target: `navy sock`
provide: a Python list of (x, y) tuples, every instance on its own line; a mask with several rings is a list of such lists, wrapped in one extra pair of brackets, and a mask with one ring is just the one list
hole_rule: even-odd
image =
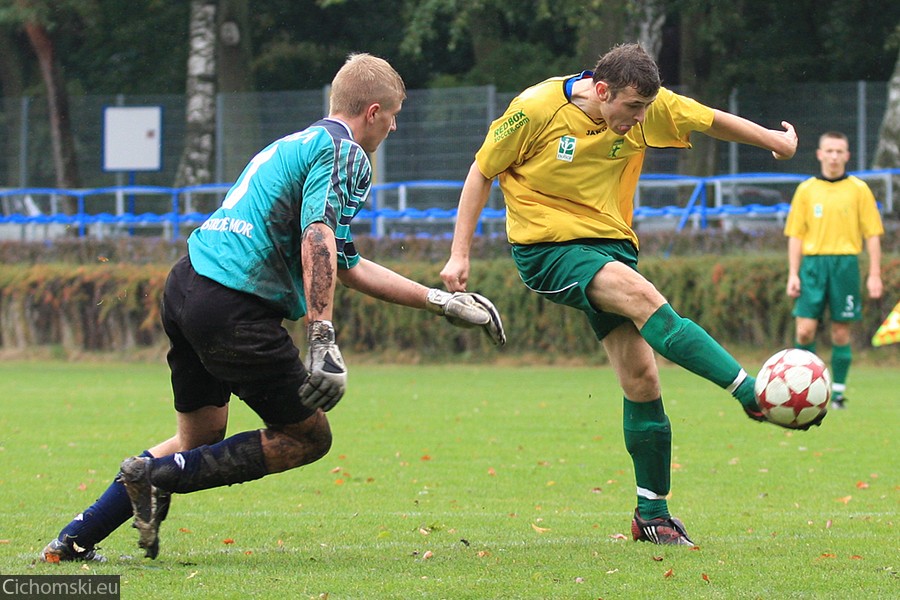
[(213, 445), (206, 445), (153, 460), (150, 478), (153, 484), (164, 490), (177, 493), (185, 493), (259, 479), (268, 474), (262, 447), (261, 432), (257, 430), (239, 433)]
[[(116, 529), (130, 519), (133, 515), (132, 505), (123, 484), (114, 480), (99, 498), (88, 508), (78, 515), (59, 533), (58, 540), (69, 543), (73, 542), (80, 548), (88, 550), (107, 537)], [(153, 457), (146, 449), (140, 456)]]

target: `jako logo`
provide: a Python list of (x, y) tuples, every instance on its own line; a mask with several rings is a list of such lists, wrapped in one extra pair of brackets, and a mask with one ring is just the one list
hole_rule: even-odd
[(560, 139), (558, 148), (557, 157), (558, 160), (562, 160), (568, 162), (572, 162), (574, 155), (576, 143), (576, 139), (571, 136), (562, 136)]

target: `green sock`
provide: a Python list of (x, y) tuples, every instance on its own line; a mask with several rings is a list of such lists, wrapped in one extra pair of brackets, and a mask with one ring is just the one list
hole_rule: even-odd
[(670, 490), (671, 472), (671, 430), (668, 418), (665, 413), (661, 399), (643, 403), (633, 402), (624, 397), (623, 422), (625, 445), (633, 461), (637, 491), (637, 507), (642, 519), (669, 518), (669, 514), (666, 498)]
[(815, 340), (807, 344), (801, 344), (795, 340), (794, 347), (798, 349), (802, 349), (810, 352), (815, 353), (816, 344)]
[(852, 352), (850, 344), (838, 346), (836, 345), (832, 347), (831, 364), (831, 373), (833, 378), (833, 382), (838, 389), (843, 390), (846, 384), (847, 379), (852, 360)]
[(655, 351), (669, 360), (725, 389), (739, 400), (741, 404), (754, 409), (758, 409), (753, 389), (755, 379), (748, 375), (734, 358), (702, 328), (689, 319), (683, 318), (674, 311), (669, 304), (663, 304), (647, 321), (639, 332)]

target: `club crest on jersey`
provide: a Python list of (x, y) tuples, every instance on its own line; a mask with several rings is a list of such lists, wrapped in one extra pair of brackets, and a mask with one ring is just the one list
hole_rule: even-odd
[(621, 150), (625, 142), (624, 138), (620, 138), (615, 140), (612, 144), (611, 148), (607, 156), (609, 158), (618, 158), (618, 154)]
[(572, 136), (562, 136), (560, 139), (557, 154), (557, 160), (560, 160), (568, 162), (572, 162), (574, 155), (576, 143), (576, 139)]
[(813, 208), (814, 208), (814, 217), (817, 218), (822, 218), (822, 217), (824, 213), (823, 206), (822, 204), (815, 204)]

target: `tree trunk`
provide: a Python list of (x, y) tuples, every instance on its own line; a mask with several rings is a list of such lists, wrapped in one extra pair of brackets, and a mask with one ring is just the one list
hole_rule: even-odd
[(216, 3), (212, 0), (192, 0), (191, 7), (189, 43), (190, 47), (187, 66), (185, 145), (176, 175), (175, 186), (178, 187), (212, 182), (215, 144), (216, 96)]
[(473, 10), (469, 23), (474, 61), (475, 65), (485, 62), (491, 57), (501, 44), (496, 33), (500, 27), (501, 15), (491, 6), (482, 5)]
[(658, 58), (662, 43), (662, 30), (666, 16), (661, 0), (627, 0), (623, 2), (605, 2), (589, 4), (584, 7), (584, 14), (579, 17), (577, 52), (582, 64), (592, 67), (601, 55), (615, 45), (628, 42), (638, 42), (654, 59)]
[(251, 92), (255, 89), (252, 67), (252, 48), (251, 44), (248, 0), (220, 0), (217, 27), (219, 32), (217, 54), (218, 74), (218, 93), (244, 92)]
[[(894, 72), (888, 86), (888, 98), (886, 111), (880, 129), (879, 140), (872, 168), (879, 169), (900, 168), (900, 52), (898, 57)], [(900, 190), (900, 176), (893, 176), (893, 186), (894, 190)]]
[[(710, 89), (711, 58), (707, 47), (698, 41), (695, 33), (698, 27), (702, 25), (705, 15), (697, 11), (685, 10), (681, 14), (680, 33), (680, 62), (681, 88), (679, 92), (709, 103)], [(692, 151), (678, 153), (678, 173), (695, 176), (708, 176), (714, 174), (716, 161), (716, 144), (714, 140), (704, 135), (691, 135)]]
[[(25, 22), (24, 28), (30, 43), (37, 55), (41, 73), (47, 92), (52, 150), (57, 188), (77, 188), (81, 185), (72, 130), (67, 93), (55, 53), (54, 44), (45, 26), (34, 22)], [(73, 207), (68, 206), (70, 213)]]
[(222, 137), (217, 144), (221, 155), (217, 157), (214, 177), (219, 181), (235, 181), (248, 160), (267, 140), (261, 140), (258, 95), (254, 93), (254, 86), (248, 0), (220, 0), (217, 22), (219, 34), (217, 51), (218, 91), (221, 101), (217, 118), (224, 126), (220, 133)]
[(26, 183), (20, 180), (19, 165), (19, 158), (21, 146), (21, 100), (24, 95), (24, 88), (22, 72), (22, 62), (20, 54), (9, 33), (0, 32), (0, 90), (2, 90), (4, 138), (5, 182), (11, 187), (21, 187)]

